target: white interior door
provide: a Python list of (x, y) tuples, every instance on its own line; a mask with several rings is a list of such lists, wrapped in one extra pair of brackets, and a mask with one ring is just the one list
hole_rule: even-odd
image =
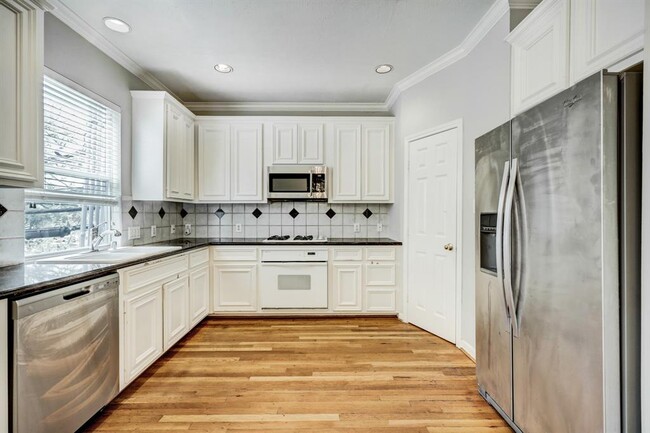
[(413, 324), (452, 342), (456, 340), (456, 253), (457, 163), (458, 129), (454, 128), (409, 142), (408, 237), (408, 320)]

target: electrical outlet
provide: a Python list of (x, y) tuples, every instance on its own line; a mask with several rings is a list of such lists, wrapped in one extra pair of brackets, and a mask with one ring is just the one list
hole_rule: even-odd
[(140, 232), (140, 226), (134, 226), (128, 228), (128, 240), (138, 239), (141, 237)]
[(379, 233), (383, 231), (383, 224), (381, 223), (377, 223), (377, 232), (379, 232)]
[(188, 223), (184, 225), (184, 235), (190, 235), (192, 232), (192, 224), (190, 223)]
[(156, 225), (152, 225), (151, 228), (151, 236), (152, 238), (157, 236), (157, 229)]
[(170, 229), (170, 234), (175, 234), (176, 232), (176, 226), (173, 224), (171, 224)]
[(237, 233), (241, 233), (242, 231), (242, 225), (240, 224), (235, 224), (235, 232)]
[(358, 223), (354, 223), (353, 229), (354, 233), (359, 233), (360, 231), (360, 224)]

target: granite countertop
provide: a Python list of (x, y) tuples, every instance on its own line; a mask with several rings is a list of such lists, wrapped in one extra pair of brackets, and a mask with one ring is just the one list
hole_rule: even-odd
[(28, 263), (0, 268), (0, 299), (8, 298), (15, 299), (21, 298), (107, 275), (122, 268), (173, 255), (192, 249), (213, 245), (258, 245), (263, 246), (274, 245), (316, 245), (320, 246), (339, 245), (399, 245), (403, 243), (387, 238), (331, 238), (326, 242), (263, 242), (264, 239), (252, 238), (206, 238), (204, 239), (180, 239), (171, 241), (154, 243), (146, 246), (180, 246), (181, 249), (136, 259), (118, 264), (80, 264)]

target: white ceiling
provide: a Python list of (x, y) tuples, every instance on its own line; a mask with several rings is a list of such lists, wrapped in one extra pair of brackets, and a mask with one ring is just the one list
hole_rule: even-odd
[[(495, 0), (109, 0), (61, 0), (65, 5), (125, 54), (158, 79), (184, 101), (289, 102), (352, 102), (383, 103), (395, 83), (411, 74), (459, 45), (490, 7)], [(127, 34), (114, 33), (104, 27), (102, 19), (107, 16), (123, 19), (131, 25), (132, 31)], [(375, 65), (389, 63), (396, 67), (392, 73), (381, 75), (374, 72)], [(217, 63), (226, 63), (235, 67), (232, 74), (220, 74), (212, 68)]]

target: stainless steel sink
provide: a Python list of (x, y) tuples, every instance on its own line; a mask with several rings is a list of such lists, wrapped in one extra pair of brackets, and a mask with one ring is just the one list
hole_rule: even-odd
[(91, 252), (91, 251), (64, 256), (53, 257), (39, 260), (36, 263), (80, 264), (91, 264), (98, 263), (115, 264), (159, 254), (174, 251), (181, 249), (181, 246), (136, 246), (132, 247), (124, 247), (111, 250), (106, 250)]

